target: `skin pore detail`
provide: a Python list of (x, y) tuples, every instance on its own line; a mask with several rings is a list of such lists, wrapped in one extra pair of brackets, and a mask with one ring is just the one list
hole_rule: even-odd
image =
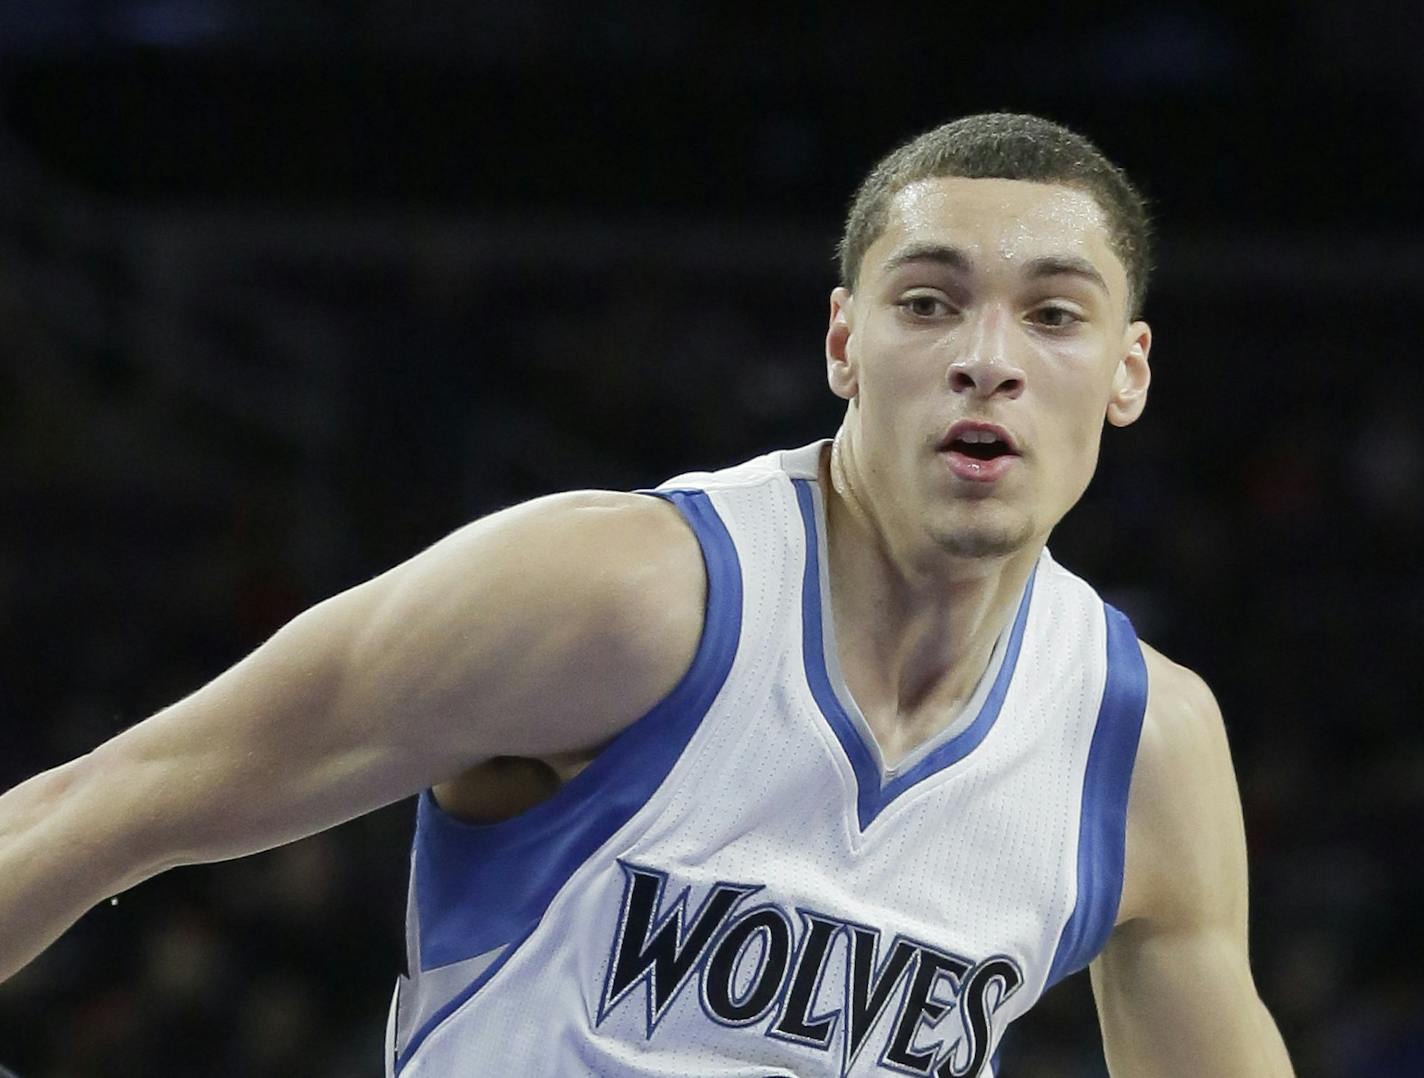
[(912, 182), (892, 198), (883, 232), (867, 248), (854, 288), (833, 291), (827, 341), (828, 382), (848, 406), (825, 467), (833, 613), (848, 684), (890, 759), (934, 732), (972, 692), (1052, 529), (1084, 492), (1094, 472), (1104, 424), (1134, 422), (1146, 401), (1150, 332), (1144, 322), (1130, 322), (1127, 274), (1111, 245), (1105, 215), (1090, 195), (1070, 187), (1013, 180), (945, 177)]

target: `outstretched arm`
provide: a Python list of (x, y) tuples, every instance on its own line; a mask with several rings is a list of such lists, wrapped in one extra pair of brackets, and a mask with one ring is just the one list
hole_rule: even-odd
[(94, 904), (170, 867), (242, 856), (304, 837), (414, 793), (496, 755), (545, 756), (590, 749), (611, 737), (668, 692), (689, 664), (701, 630), (703, 570), (697, 542), (672, 505), (636, 495), (580, 494), (543, 499), (472, 524), (401, 566), (308, 610), (215, 681), (80, 758), (31, 779), (0, 797), (0, 981), (21, 968)]
[(1129, 805), (1126, 876), (1119, 923), (1091, 970), (1110, 1073), (1120, 1078), (1289, 1078), (1293, 1072), (1283, 1042), (1257, 991), (1247, 958), (1247, 864), (1240, 802), (1219, 708), (1201, 678), (1146, 648), (1151, 690)]

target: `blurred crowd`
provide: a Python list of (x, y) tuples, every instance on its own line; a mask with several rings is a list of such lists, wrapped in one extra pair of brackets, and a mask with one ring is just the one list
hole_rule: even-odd
[[(749, 235), (743, 256), (699, 267), (694, 243), (650, 254), (636, 236), (605, 228), (594, 251), (551, 261), (479, 248), (462, 259), (422, 248), (418, 229), (399, 257), (375, 254), (355, 224), (345, 254), (322, 261), (276, 233), (258, 255), (240, 256), (222, 243), (184, 255), (183, 289), (155, 299), (141, 270), (96, 249), (72, 257), (70, 233), (26, 220), (12, 206), (0, 264), (0, 628), (5, 714), (0, 781), (7, 785), (83, 751), (218, 673), (303, 607), (408, 556), (464, 520), (523, 497), (566, 486), (630, 487), (832, 431), (838, 415), (820, 376), (819, 332), (829, 268), (813, 255), (787, 257), (780, 273)], [(1053, 543), (1058, 558), (1096, 582), (1154, 645), (1205, 673), (1224, 705), (1241, 780), (1251, 846), (1255, 967), (1304, 1075), (1412, 1075), (1424, 1068), (1420, 956), (1424, 876), (1411, 839), (1424, 804), (1424, 742), (1415, 730), (1424, 621), (1424, 446), (1417, 369), (1375, 378), (1351, 327), (1370, 315), (1365, 294), (1350, 318), (1297, 281), (1233, 290), (1165, 272), (1149, 310), (1158, 331), (1153, 402), (1139, 427), (1108, 434), (1098, 480)], [(177, 871), (93, 912), (49, 954), (0, 991), (0, 1062), (46, 1078), (172, 1074), (260, 1075), (377, 1073), (387, 991), (400, 968), (410, 806), (398, 806), (337, 831), (243, 863)], [(1058, 988), (1009, 1040), (1006, 1074), (1050, 1077), (1103, 1074), (1085, 984)], [(240, 379), (281, 383), (283, 400), (222, 398), (222, 378), (194, 377), (211, 357), (172, 370), (133, 350), (160, 307), (173, 308), (170, 348), (216, 335)], [(1373, 353), (1413, 348), (1410, 327), (1386, 305), (1374, 314)], [(60, 321), (41, 290), (62, 285), (111, 309)], [(565, 225), (528, 226), (525, 252)]]
[[(821, 375), (821, 342), (836, 222), (825, 216), (771, 225), (735, 206), (630, 213), (389, 210), (377, 215), (304, 205), (213, 209), (161, 197), (145, 205), (79, 189), (0, 141), (0, 789), (84, 751), (221, 672), (300, 610), (411, 555), (468, 519), (528, 496), (581, 485), (626, 489), (832, 433), (839, 413)], [(1156, 330), (1152, 400), (1141, 424), (1107, 434), (1098, 479), (1052, 541), (1053, 553), (1131, 615), (1144, 639), (1207, 677), (1225, 712), (1242, 790), (1251, 860), (1253, 961), (1303, 1078), (1424, 1075), (1424, 866), (1417, 854), (1424, 799), (1420, 658), (1424, 634), (1424, 382), (1415, 316), (1424, 297), (1424, 238), (1380, 233), (1377, 242), (1267, 228), (1184, 228), (1167, 221), (1148, 317)], [(346, 1076), (379, 1073), (385, 1010), (404, 961), (403, 912), (413, 807), (405, 803), (291, 847), (242, 862), (177, 870), (94, 910), (42, 959), (0, 989), (0, 1062), (26, 1078)], [(1085, 977), (1068, 980), (1010, 1032), (1002, 1072), (1011, 1078), (1086, 1078), (1105, 1074)], [(1218, 38), (1187, 35), (1196, 66), (1225, 63)], [(779, 170), (814, 173), (815, 156), (763, 160), (772, 193)], [(799, 146), (794, 123), (773, 144)]]

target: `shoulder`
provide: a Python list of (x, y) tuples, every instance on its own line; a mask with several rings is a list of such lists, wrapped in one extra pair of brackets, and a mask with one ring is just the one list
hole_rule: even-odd
[(579, 491), (538, 498), (470, 526), (476, 530), (487, 527), (501, 532), (497, 545), (508, 560), (504, 575), (514, 592), (509, 601), (545, 602), (561, 616), (585, 625), (610, 647), (622, 651), (620, 665), (630, 672), (651, 662), (653, 681), (667, 681), (663, 656), (669, 655), (674, 666), (689, 658), (700, 634), (706, 589), (706, 575), (698, 539), (678, 508), (664, 499), (646, 495), (603, 491)]
[(1214, 905), (1244, 859), (1239, 797), (1222, 712), (1208, 684), (1195, 672), (1174, 662), (1144, 643), (1142, 648), (1150, 685), (1129, 800), (1125, 881), (1119, 922), (1141, 917), (1177, 920)]
[(361, 625), (350, 660), (361, 685), (378, 685), (409, 669), (428, 684), (459, 687), (482, 713), (478, 726), (502, 754), (538, 756), (594, 746), (616, 733), (667, 694), (690, 667), (701, 636), (707, 584), (698, 539), (675, 506), (646, 495), (585, 491), (543, 497), (497, 512), (462, 527), (421, 554), (357, 590)]
[(674, 546), (687, 545), (696, 550), (695, 538), (676, 507), (663, 498), (643, 494), (600, 490), (579, 490), (548, 495), (527, 501), (474, 521), (466, 529), (477, 529), (495, 526), (512, 533), (556, 532), (566, 540), (570, 552), (618, 554), (629, 540), (642, 539), (662, 540)]
[(1148, 675), (1148, 696), (1138, 763), (1139, 770), (1146, 767), (1148, 778), (1166, 769), (1170, 771), (1205, 763), (1230, 763), (1222, 755), (1225, 749), (1224, 721), (1219, 706), (1209, 686), (1199, 674), (1167, 657), (1146, 643), (1140, 643)]
[(578, 491), (543, 497), (497, 512), (465, 526), (426, 553), (453, 576), (471, 572), (486, 577), (492, 567), (502, 570), (501, 576), (513, 590), (547, 592), (563, 602), (572, 597), (596, 604), (605, 614), (617, 608), (633, 612), (688, 590), (698, 599), (705, 581), (697, 538), (677, 508), (663, 499), (642, 495), (603, 491)]

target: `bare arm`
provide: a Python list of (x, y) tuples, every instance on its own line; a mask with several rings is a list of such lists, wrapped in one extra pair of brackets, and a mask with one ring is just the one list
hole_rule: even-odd
[(671, 505), (639, 495), (581, 494), (542, 499), (472, 524), (401, 566), (306, 611), (244, 660), (193, 694), (69, 764), (39, 775), (0, 797), (0, 981), (21, 968), (94, 904), (172, 866), (238, 857), (298, 839), (414, 793), (494, 755), (543, 756), (588, 749), (602, 743), (665, 695), (690, 663), (701, 630), (704, 576), (696, 540)]
[(1129, 805), (1126, 877), (1119, 924), (1091, 970), (1109, 1068), (1115, 1078), (1287, 1078), (1294, 1074), (1283, 1042), (1255, 987), (1247, 956), (1247, 864), (1240, 802), (1220, 712), (1206, 685), (1195, 675), (1146, 648), (1150, 680), (1149, 703)]

